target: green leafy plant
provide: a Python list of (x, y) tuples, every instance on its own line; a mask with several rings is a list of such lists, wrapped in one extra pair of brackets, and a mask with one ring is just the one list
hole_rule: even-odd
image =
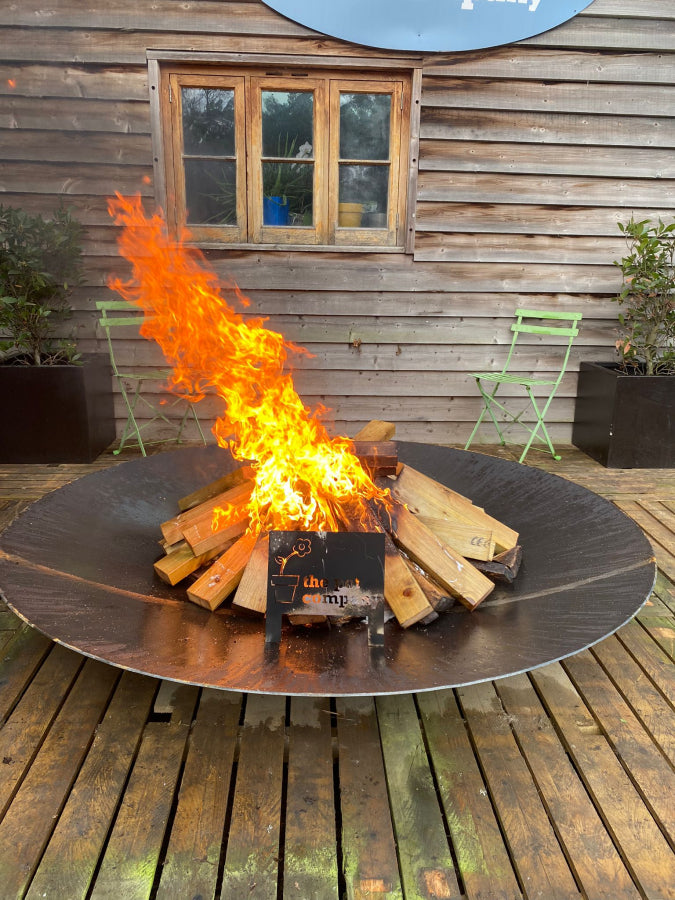
[(637, 222), (632, 219), (627, 224), (619, 223), (619, 229), (627, 240), (628, 254), (615, 264), (620, 268), (623, 276), (623, 289), (615, 299), (623, 308), (619, 315), (621, 335), (616, 345), (622, 368), (635, 374), (656, 375), (674, 375), (675, 370), (675, 222), (664, 224), (660, 219), (656, 223), (648, 219)]
[(60, 207), (49, 220), (12, 207), (0, 205), (0, 364), (31, 365), (51, 365), (77, 362), (78, 356), (72, 337), (60, 337), (62, 322), (71, 315), (68, 300), (71, 290), (81, 279), (81, 226), (64, 207)]

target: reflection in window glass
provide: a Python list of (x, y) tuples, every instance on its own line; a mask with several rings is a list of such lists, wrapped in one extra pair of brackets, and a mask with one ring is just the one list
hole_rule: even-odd
[[(339, 170), (339, 197), (340, 211), (338, 224), (342, 227), (383, 228), (387, 227), (389, 165), (355, 165), (341, 164)], [(348, 211), (344, 204), (353, 204)]]
[(234, 161), (206, 159), (185, 159), (185, 190), (188, 224), (236, 225), (236, 170)]
[(301, 226), (312, 225), (313, 191), (313, 183), (314, 167), (313, 163), (299, 162), (290, 163), (262, 162), (263, 178), (263, 225)]
[[(310, 91), (289, 92), (285, 91), (261, 91), (262, 119), (262, 147), (263, 225), (284, 226), (311, 226), (313, 222), (314, 160), (313, 134), (314, 94)], [(290, 159), (294, 162), (283, 162)]]
[(182, 116), (184, 147), (185, 155), (211, 156), (235, 156), (234, 117), (234, 91), (225, 89), (189, 88), (182, 88)]
[(340, 93), (340, 158), (356, 160), (388, 160), (391, 110), (391, 94), (353, 93)]
[(304, 158), (313, 158), (313, 92), (262, 91), (262, 154), (266, 157), (295, 158), (302, 152)]

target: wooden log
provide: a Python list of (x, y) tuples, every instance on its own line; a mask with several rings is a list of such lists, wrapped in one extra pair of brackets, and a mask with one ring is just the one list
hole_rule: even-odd
[(360, 441), (354, 441), (354, 451), (361, 463), (373, 478), (397, 474), (398, 452), (397, 444), (393, 441)]
[(491, 560), (495, 555), (495, 543), (491, 531), (480, 527), (455, 522), (452, 519), (419, 515), (418, 519), (422, 522), (444, 543), (448, 544), (460, 555), (475, 560)]
[(411, 560), (406, 559), (406, 563), (413, 576), (422, 590), (436, 613), (439, 614), (443, 613), (455, 605), (456, 601), (451, 595), (429, 579), (425, 573)]
[(177, 545), (169, 553), (154, 564), (154, 569), (160, 579), (171, 585), (175, 585), (202, 566), (227, 550), (233, 541), (227, 540), (222, 544), (203, 554), (196, 556), (187, 542), (184, 541)]
[(247, 533), (238, 540), (207, 569), (187, 591), (188, 599), (195, 603), (213, 611), (219, 607), (240, 582), (245, 568), (253, 550), (256, 540), (256, 535)]
[(523, 552), (522, 547), (519, 545), (514, 548), (504, 552), (496, 556), (490, 561), (477, 561), (475, 566), (492, 580), (510, 584), (514, 581), (518, 573), (522, 559)]
[(378, 420), (371, 420), (354, 436), (353, 441), (388, 441), (393, 437), (396, 427), (394, 423)]
[[(226, 491), (221, 493), (207, 501), (162, 523), (161, 528), (164, 539), (168, 544), (174, 544), (182, 540), (185, 536), (185, 531), (195, 525), (204, 523), (209, 530), (213, 519), (214, 510), (219, 507), (236, 507), (243, 506), (247, 503), (252, 491), (252, 483), (244, 482)], [(192, 548), (197, 553), (204, 552), (210, 548), (198, 549)]]
[(269, 540), (269, 534), (260, 534), (247, 563), (233, 599), (232, 606), (264, 614), (266, 610), (267, 600)]
[(402, 548), (430, 577), (462, 602), (468, 609), (473, 609), (489, 595), (494, 588), (494, 584), (464, 558), (453, 552), (451, 548), (444, 544), (408, 509), (400, 502), (393, 500), (387, 515), (389, 530), (396, 544)]
[(433, 608), (407, 566), (382, 524), (374, 513), (367, 511), (361, 520), (351, 520), (347, 523), (350, 530), (383, 532), (385, 536), (385, 554), (384, 593), (386, 601), (394, 613), (401, 627), (405, 628), (424, 620), (434, 612)]
[(490, 530), (498, 552), (511, 549), (518, 544), (518, 533), (472, 504), (468, 499), (405, 464), (397, 479), (387, 481), (393, 497), (408, 507), (410, 511), (422, 517), (441, 518), (456, 518), (459, 522), (486, 530)]
[(227, 491), (236, 486), (245, 482), (253, 477), (253, 469), (249, 466), (242, 466), (219, 479), (201, 487), (178, 501), (178, 508), (183, 512), (193, 508)]

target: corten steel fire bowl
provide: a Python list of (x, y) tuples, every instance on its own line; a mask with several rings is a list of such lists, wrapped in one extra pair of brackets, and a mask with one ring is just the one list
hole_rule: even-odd
[(229, 453), (215, 447), (183, 449), (122, 464), (84, 477), (31, 505), (0, 538), (0, 585), (12, 610), (48, 636), (84, 654), (124, 668), (172, 680), (227, 689), (295, 695), (370, 695), (428, 690), (477, 682), (532, 669), (575, 653), (603, 639), (630, 619), (650, 595), (656, 574), (651, 547), (637, 526), (612, 504), (581, 487), (532, 468), (475, 453), (422, 444), (399, 443), (400, 459), (468, 497), (520, 533), (525, 557), (514, 585), (500, 586), (472, 613), (458, 604), (432, 624), (403, 630), (394, 620), (385, 627), (385, 649), (368, 649), (366, 624), (354, 621), (342, 627), (285, 628), (276, 653), (266, 648), (264, 622), (222, 609), (212, 613), (187, 601), (185, 585), (172, 588), (155, 577), (152, 564), (159, 556), (159, 524), (177, 513), (177, 500), (236, 467)]

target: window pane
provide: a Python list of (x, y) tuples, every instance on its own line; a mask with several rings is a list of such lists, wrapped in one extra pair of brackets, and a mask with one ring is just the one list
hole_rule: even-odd
[(202, 155), (235, 156), (234, 117), (234, 91), (225, 89), (181, 88), (184, 153), (188, 155)]
[[(340, 227), (387, 228), (389, 165), (350, 165), (342, 164), (339, 171), (339, 223)], [(343, 204), (350, 204), (350, 208), (346, 209)]]
[(236, 165), (233, 161), (185, 159), (185, 190), (188, 224), (236, 225)]
[(340, 93), (340, 158), (356, 160), (389, 160), (389, 146), (391, 103), (391, 94)]
[(296, 158), (313, 158), (313, 92), (262, 91), (262, 156), (267, 157)]
[(279, 163), (275, 162), (262, 162), (263, 182), (263, 225), (304, 226), (312, 225), (314, 164), (310, 162)]

